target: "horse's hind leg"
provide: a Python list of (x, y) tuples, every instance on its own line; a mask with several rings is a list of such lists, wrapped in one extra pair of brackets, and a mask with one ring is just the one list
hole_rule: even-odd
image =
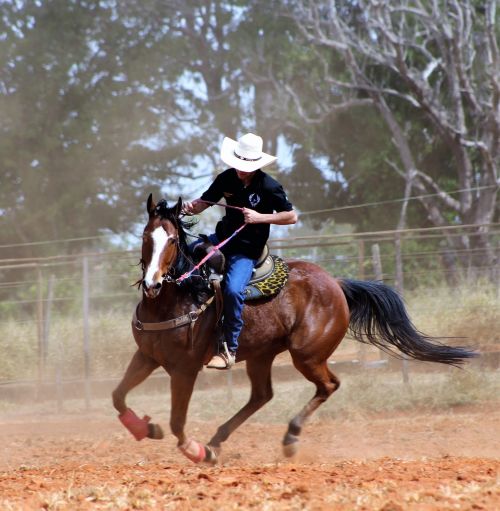
[(141, 419), (130, 409), (126, 405), (126, 396), (129, 391), (144, 381), (159, 365), (159, 364), (149, 357), (137, 350), (131, 360), (123, 378), (112, 394), (113, 404), (116, 409), (119, 413), (119, 418), (122, 423), (132, 434), (137, 440), (141, 440), (146, 437), (157, 439), (163, 439), (163, 431), (159, 425), (149, 423), (150, 418), (146, 416)]
[(283, 448), (285, 456), (289, 457), (293, 455), (297, 452), (297, 445), (302, 428), (307, 420), (319, 406), (325, 402), (330, 396), (334, 392), (339, 388), (340, 382), (334, 374), (328, 369), (326, 360), (319, 364), (308, 363), (293, 359), (294, 365), (307, 379), (316, 385), (316, 392), (314, 396), (294, 418), (289, 423), (288, 429), (283, 441)]
[(219, 451), (221, 443), (225, 441), (230, 435), (237, 428), (259, 409), (272, 399), (273, 395), (271, 376), (271, 368), (275, 354), (255, 359), (248, 359), (246, 363), (247, 373), (251, 382), (251, 394), (248, 402), (232, 417), (218, 428), (216, 433), (209, 442), (208, 446)]

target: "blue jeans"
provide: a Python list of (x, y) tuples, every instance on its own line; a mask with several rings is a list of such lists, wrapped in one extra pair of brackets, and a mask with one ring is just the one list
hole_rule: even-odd
[(236, 352), (238, 345), (238, 339), (243, 326), (242, 313), (244, 302), (244, 291), (252, 276), (252, 272), (256, 263), (257, 259), (252, 259), (240, 254), (226, 255), (226, 265), (225, 284), (223, 293), (224, 297), (224, 323), (223, 327), (224, 337), (229, 351)]
[[(236, 352), (238, 345), (238, 339), (243, 326), (242, 313), (244, 302), (244, 291), (251, 278), (257, 259), (253, 259), (240, 254), (234, 254), (230, 255), (226, 255), (226, 270), (224, 280), (223, 292), (224, 304), (223, 308), (224, 318), (223, 332), (225, 341), (229, 351)], [(210, 242), (216, 245), (219, 241), (216, 235), (212, 233), (209, 237)]]

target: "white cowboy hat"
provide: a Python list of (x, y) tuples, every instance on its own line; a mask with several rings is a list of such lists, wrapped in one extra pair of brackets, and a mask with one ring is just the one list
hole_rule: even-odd
[(227, 137), (224, 138), (221, 149), (221, 158), (224, 163), (229, 166), (243, 172), (253, 172), (274, 162), (278, 157), (267, 154), (262, 151), (263, 145), (263, 141), (261, 137), (251, 133), (247, 133), (241, 137), (236, 141)]

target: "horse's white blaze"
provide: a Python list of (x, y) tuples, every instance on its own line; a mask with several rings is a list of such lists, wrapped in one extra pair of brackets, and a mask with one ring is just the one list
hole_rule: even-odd
[(154, 278), (157, 273), (159, 269), (160, 257), (165, 247), (170, 236), (167, 233), (164, 228), (160, 226), (155, 229), (152, 233), (153, 245), (153, 252), (152, 256), (151, 261), (147, 269), (146, 274), (144, 279), (147, 286), (150, 287), (155, 284)]

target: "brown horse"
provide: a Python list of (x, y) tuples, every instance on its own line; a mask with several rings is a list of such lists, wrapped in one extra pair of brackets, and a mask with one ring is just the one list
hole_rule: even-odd
[(215, 343), (216, 321), (216, 306), (209, 301), (213, 293), (207, 281), (198, 275), (178, 283), (178, 277), (192, 266), (186, 242), (186, 224), (181, 218), (182, 200), (170, 209), (164, 200), (155, 205), (150, 194), (147, 203), (149, 219), (144, 229), (142, 248), (142, 300), (137, 307), (132, 324), (133, 334), (138, 347), (121, 382), (113, 393), (113, 402), (122, 422), (136, 438), (164, 438), (159, 425), (149, 424), (149, 417), (140, 418), (124, 403), (127, 393), (144, 380), (161, 365), (171, 377), (171, 405), (170, 426), (182, 453), (194, 461), (216, 462), (221, 445), (232, 432), (272, 398), (271, 366), (277, 354), (288, 350), (296, 368), (317, 387), (315, 395), (290, 422), (283, 440), (285, 456), (295, 453), (301, 429), (312, 413), (338, 389), (340, 382), (328, 367), (328, 360), (349, 329), (357, 340), (376, 345), (389, 352), (394, 348), (414, 359), (457, 365), (475, 354), (465, 348), (445, 346), (422, 334), (412, 325), (401, 299), (395, 291), (380, 282), (369, 282), (334, 278), (316, 265), (302, 261), (288, 261), (289, 279), (284, 289), (275, 297), (247, 303), (244, 309), (244, 325), (236, 361), (245, 361), (251, 388), (250, 400), (231, 418), (219, 427), (207, 446), (186, 437), (185, 428), (188, 407), (197, 375), (210, 356)]

